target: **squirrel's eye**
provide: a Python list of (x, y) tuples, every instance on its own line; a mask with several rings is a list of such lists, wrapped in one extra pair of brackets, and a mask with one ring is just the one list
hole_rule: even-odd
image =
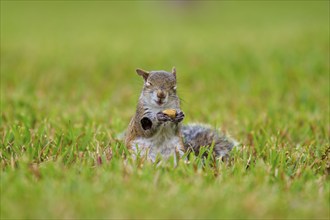
[(172, 90), (176, 91), (177, 87), (175, 86), (171, 88), (174, 89)]
[(152, 85), (150, 82), (146, 82), (146, 86), (148, 87)]

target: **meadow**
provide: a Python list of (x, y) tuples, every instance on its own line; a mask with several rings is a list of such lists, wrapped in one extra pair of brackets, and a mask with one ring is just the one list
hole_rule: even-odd
[[(330, 171), (329, 42), (329, 1), (257, 1), (251, 2), (235, 1), (192, 2), (70, 1), (1, 1), (1, 113), (0, 124), (1, 194), (0, 219), (167, 218), (229, 218), (233, 219), (260, 218), (330, 219)], [(240, 142), (240, 147), (235, 148), (228, 163), (191, 156), (189, 164), (181, 160), (176, 168), (169, 162), (159, 166), (139, 160), (133, 161), (118, 135), (125, 130), (134, 112), (143, 81), (135, 72), (136, 68), (170, 71), (176, 65), (178, 81), (178, 93), (182, 100), (182, 109), (185, 113), (184, 123), (197, 122), (205, 123), (229, 134)]]

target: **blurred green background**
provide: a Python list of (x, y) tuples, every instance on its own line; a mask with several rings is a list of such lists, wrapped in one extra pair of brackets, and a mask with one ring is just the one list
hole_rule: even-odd
[[(1, 59), (2, 93), (5, 116), (15, 120), (13, 102), (19, 101), (33, 106), (38, 114), (32, 117), (43, 118), (67, 117), (73, 121), (80, 120), (83, 114), (91, 114), (95, 120), (105, 121), (110, 118), (127, 121), (133, 113), (142, 82), (135, 74), (135, 69), (139, 67), (148, 70), (164, 69), (169, 70), (174, 66), (178, 68), (179, 84), (179, 91), (188, 120), (203, 120), (230, 123), (242, 114), (257, 117), (268, 110), (279, 111), (283, 108), (293, 108), (296, 115), (298, 109), (305, 108), (310, 113), (327, 109), (329, 89), (328, 84), (329, 56), (328, 49), (328, 2), (184, 2), (61, 2), (6, 2), (1, 2)], [(126, 122), (120, 125), (121, 130), (125, 128)]]
[[(107, 217), (155, 217), (160, 211), (164, 217), (326, 217), (329, 212), (328, 192), (329, 118), (329, 1), (202, 1), (173, 1), (169, 2), (137, 1), (1, 1), (1, 145), (2, 188), (5, 192), (1, 197), (3, 217)], [(155, 170), (138, 170), (142, 176), (132, 174), (135, 186), (120, 200), (126, 185), (122, 183), (120, 172), (112, 167), (123, 162), (119, 159), (115, 160), (100, 175), (115, 175), (118, 182), (112, 189), (106, 188), (109, 179), (105, 178), (100, 182), (88, 177), (94, 175), (90, 169), (96, 150), (117, 147), (115, 137), (124, 130), (134, 112), (143, 81), (135, 73), (136, 68), (171, 71), (172, 65), (177, 67), (179, 96), (183, 99), (182, 108), (186, 115), (185, 122), (204, 122), (228, 132), (245, 146), (236, 154), (237, 167), (221, 168), (230, 180), (205, 180), (202, 173), (195, 182), (172, 170), (173, 174), (161, 173), (157, 178), (164, 179), (163, 184), (148, 186), (150, 182), (154, 183)], [(46, 178), (36, 183), (25, 176), (31, 173), (31, 168), (21, 165), (35, 163), (42, 167), (57, 162), (57, 156), (69, 152), (74, 156), (64, 161), (64, 181), (58, 176), (62, 169), (44, 168)], [(66, 166), (74, 164), (79, 165), (77, 157), (79, 151), (90, 155), (92, 162), (83, 166), (82, 177)], [(71, 200), (64, 196), (72, 175), (85, 183), (72, 193), (76, 196)], [(20, 196), (29, 191), (35, 192), (34, 202), (41, 205), (52, 200), (43, 211), (22, 201)], [(250, 154), (259, 162), (259, 168), (248, 174), (236, 171), (246, 166)], [(98, 200), (98, 190), (109, 195), (118, 195), (109, 201), (117, 211), (108, 207)], [(284, 178), (265, 183), (262, 178), (273, 176), (276, 168), (281, 165)], [(279, 184), (279, 191), (262, 204), (262, 192), (272, 191)], [(201, 199), (201, 210), (196, 210), (198, 194), (205, 188), (204, 182), (211, 185)], [(60, 188), (58, 193), (43, 194), (49, 183), (53, 184), (52, 189)], [(64, 212), (59, 214), (54, 207), (65, 200), (69, 208), (58, 208)], [(149, 195), (152, 199), (144, 201), (136, 190), (142, 190), (142, 195)], [(297, 181), (298, 187), (292, 188), (285, 181)], [(166, 197), (166, 191), (175, 191), (174, 197)], [(288, 162), (284, 160), (291, 155), (300, 155)], [(153, 192), (157, 197), (151, 197), (150, 187), (158, 187)], [(213, 206), (202, 208), (208, 201), (212, 201)], [(221, 186), (232, 194), (222, 194)], [(153, 210), (149, 210), (142, 204), (155, 206)], [(60, 151), (59, 143), (63, 140), (64, 151)], [(125, 204), (140, 208), (126, 208)], [(246, 175), (242, 185), (239, 179)], [(188, 207), (183, 207), (184, 201), (188, 201)], [(176, 208), (170, 208), (173, 203), (178, 204)], [(158, 206), (161, 199), (165, 202)]]

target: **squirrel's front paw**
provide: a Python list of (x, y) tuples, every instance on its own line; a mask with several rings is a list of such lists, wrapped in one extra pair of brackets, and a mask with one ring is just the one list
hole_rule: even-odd
[(179, 123), (183, 120), (185, 116), (183, 112), (181, 111), (179, 112), (177, 112), (175, 119), (174, 117), (174, 122)]
[(161, 122), (164, 122), (169, 121), (172, 119), (170, 117), (162, 112), (158, 112), (157, 115), (157, 120)]

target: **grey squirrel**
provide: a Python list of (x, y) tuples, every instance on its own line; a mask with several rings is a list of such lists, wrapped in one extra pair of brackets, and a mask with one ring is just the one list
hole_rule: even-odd
[[(185, 152), (190, 151), (198, 155), (201, 146), (214, 146), (213, 153), (216, 158), (227, 158), (230, 151), (235, 146), (235, 141), (208, 126), (199, 124), (195, 124), (181, 125), (185, 116), (180, 107), (180, 100), (176, 93), (176, 70), (173, 66), (172, 72), (160, 71), (147, 71), (140, 69), (136, 70), (137, 74), (143, 77), (144, 81), (144, 85), (138, 102), (135, 115), (132, 117), (125, 135), (125, 144), (128, 149), (132, 150), (134, 154), (140, 154), (140, 156), (147, 156), (147, 158), (154, 162), (158, 155), (166, 159), (172, 156), (178, 155), (182, 156)], [(167, 108), (172, 110), (176, 113), (173, 116), (166, 113)]]

